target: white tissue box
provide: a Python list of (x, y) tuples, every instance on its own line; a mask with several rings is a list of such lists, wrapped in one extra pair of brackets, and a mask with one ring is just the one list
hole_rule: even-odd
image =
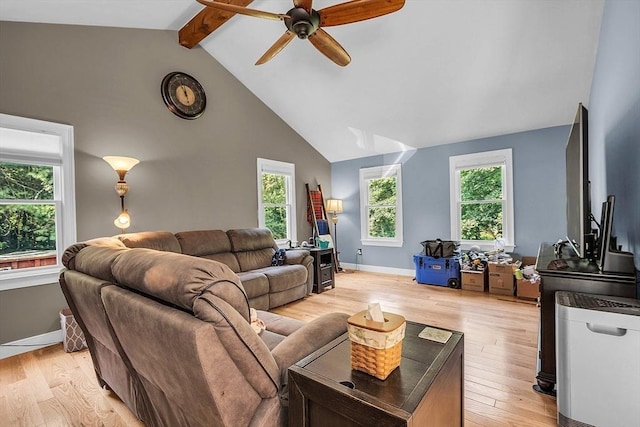
[(352, 315), (348, 320), (348, 329), (351, 346), (351, 363), (352, 369), (364, 372), (383, 380), (400, 364), (402, 348), (402, 343), (405, 333), (406, 322), (404, 316), (383, 312), (385, 322), (378, 322), (367, 319), (367, 310)]

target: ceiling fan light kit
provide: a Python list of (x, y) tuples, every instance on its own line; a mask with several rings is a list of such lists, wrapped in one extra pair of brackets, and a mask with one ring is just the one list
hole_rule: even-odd
[(284, 20), (285, 25), (290, 31), (294, 32), (299, 39), (305, 39), (319, 28), (320, 20), (320, 15), (315, 10), (311, 10), (311, 13), (307, 12), (304, 8), (293, 8), (286, 14), (288, 15)]
[[(262, 11), (245, 7), (249, 3), (245, 0), (226, 0), (227, 2), (212, 0), (196, 0), (200, 3), (219, 12), (223, 11), (229, 14), (240, 14), (259, 18), (283, 21), (287, 30), (265, 53), (255, 64), (263, 64), (271, 59), (277, 54), (296, 36), (300, 39), (308, 39), (314, 47), (328, 58), (338, 65), (345, 66), (349, 64), (351, 59), (345, 49), (321, 27), (343, 25), (379, 17), (399, 10), (404, 6), (405, 0), (353, 0), (327, 7), (316, 11), (312, 7), (312, 0), (293, 0), (294, 7), (285, 14), (280, 14)], [(186, 47), (193, 47), (187, 39), (190, 35), (189, 31), (195, 18), (179, 31), (180, 44)], [(220, 26), (218, 25), (209, 32), (199, 27), (198, 31), (210, 33)], [(202, 33), (196, 36), (201, 40)]]

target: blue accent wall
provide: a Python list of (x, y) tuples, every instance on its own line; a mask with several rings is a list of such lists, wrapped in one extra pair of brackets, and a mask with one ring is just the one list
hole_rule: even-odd
[(614, 194), (616, 198), (614, 217), (614, 232), (624, 250), (634, 252), (636, 268), (640, 268), (640, 0), (606, 0), (604, 7), (600, 36), (589, 105), (590, 176), (592, 184), (592, 209), (598, 219), (601, 208), (600, 204), (608, 194)]
[[(341, 262), (356, 263), (356, 249), (363, 248), (363, 255), (357, 260), (361, 264), (407, 269), (413, 269), (413, 255), (422, 251), (421, 241), (434, 238), (450, 239), (449, 156), (511, 148), (513, 157), (515, 235), (516, 253), (525, 256), (535, 256), (541, 241), (554, 242), (566, 235), (565, 147), (570, 129), (568, 125), (420, 149), (412, 151), (332, 163), (331, 168), (333, 198), (343, 198), (344, 212), (340, 214), (337, 232)], [(402, 163), (404, 245), (400, 248), (361, 246), (360, 238), (359, 168)]]

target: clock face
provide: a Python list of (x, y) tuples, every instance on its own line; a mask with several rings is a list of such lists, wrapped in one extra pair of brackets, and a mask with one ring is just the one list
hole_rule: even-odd
[(179, 117), (186, 119), (195, 119), (201, 116), (205, 109), (206, 105), (206, 96), (204, 90), (198, 81), (190, 75), (180, 72), (173, 72), (165, 76), (162, 82), (161, 91), (163, 99), (168, 109)]

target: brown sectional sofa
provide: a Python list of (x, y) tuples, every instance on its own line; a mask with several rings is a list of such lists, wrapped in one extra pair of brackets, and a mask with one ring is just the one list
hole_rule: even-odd
[(174, 234), (164, 231), (132, 233), (113, 236), (127, 247), (134, 248), (146, 248), (180, 253), (213, 260), (226, 264), (242, 281), (251, 307), (262, 310), (268, 310), (302, 298), (311, 293), (313, 286), (313, 259), (306, 250), (291, 250), (286, 252), (286, 265), (271, 267), (272, 255), (278, 248), (269, 229), (238, 229), (229, 231), (217, 230), (207, 230), (185, 231)]
[[(266, 267), (260, 267), (268, 253), (262, 242), (263, 231), (249, 230), (228, 234), (231, 252), (220, 232), (178, 232), (172, 240), (169, 233), (140, 233), (97, 239), (67, 248), (63, 258), (65, 268), (60, 275), (60, 283), (68, 304), (85, 335), (99, 383), (112, 389), (147, 426), (282, 426), (287, 424), (287, 368), (345, 332), (347, 315), (339, 313), (322, 316), (307, 324), (258, 309), (258, 316), (266, 325), (266, 329), (257, 334), (250, 324), (250, 299), (239, 276), (243, 273), (267, 276), (270, 292), (278, 296), (297, 288), (284, 284), (285, 279)], [(233, 265), (232, 256), (237, 260), (238, 275), (231, 266), (213, 259), (225, 259)], [(285, 271), (292, 267), (306, 269), (303, 264), (283, 265)], [(217, 236), (215, 245), (205, 241), (208, 235)], [(298, 274), (305, 279), (304, 295), (308, 292), (307, 276)]]

